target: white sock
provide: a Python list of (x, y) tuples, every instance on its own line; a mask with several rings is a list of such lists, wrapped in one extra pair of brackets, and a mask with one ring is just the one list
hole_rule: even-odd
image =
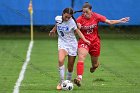
[(78, 75), (78, 78), (82, 80), (82, 75)]
[(59, 68), (59, 72), (60, 78), (60, 82), (61, 84), (64, 79), (65, 71), (65, 66), (64, 65), (60, 67)]
[(66, 79), (68, 80), (72, 80), (72, 72), (67, 71), (67, 74)]

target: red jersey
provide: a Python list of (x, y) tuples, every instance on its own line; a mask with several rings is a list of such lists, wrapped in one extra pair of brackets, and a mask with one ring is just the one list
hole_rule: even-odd
[(99, 38), (98, 31), (98, 23), (101, 22), (105, 22), (106, 18), (106, 17), (97, 13), (93, 12), (91, 18), (90, 19), (86, 19), (84, 16), (84, 15), (79, 16), (77, 19), (77, 23), (80, 23), (81, 25), (81, 29), (80, 29), (83, 34), (85, 37), (87, 39), (91, 41), (95, 40), (95, 39)]

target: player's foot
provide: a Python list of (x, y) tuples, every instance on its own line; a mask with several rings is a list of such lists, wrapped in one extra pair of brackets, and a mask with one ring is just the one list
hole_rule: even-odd
[(74, 82), (79, 88), (81, 85), (81, 79), (79, 78), (75, 78), (74, 81)]
[(61, 84), (59, 83), (56, 88), (57, 90), (61, 90), (62, 88)]
[(93, 73), (96, 69), (97, 67), (98, 69), (99, 63), (95, 66), (90, 68), (90, 72)]
[(91, 74), (92, 73), (96, 70), (97, 67), (95, 68), (91, 67), (90, 70)]

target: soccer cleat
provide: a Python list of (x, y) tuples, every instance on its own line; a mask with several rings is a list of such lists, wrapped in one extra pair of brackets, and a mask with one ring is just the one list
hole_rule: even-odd
[(59, 83), (56, 88), (58, 90), (62, 90), (62, 87), (60, 83)]
[(74, 82), (79, 88), (81, 85), (81, 79), (79, 78), (75, 78), (74, 81)]
[(96, 69), (97, 67), (98, 69), (99, 64), (98, 62), (97, 66), (93, 67), (90, 68), (90, 72), (93, 73)]
[(90, 70), (91, 74), (92, 73), (96, 70), (97, 67), (95, 68), (91, 67)]

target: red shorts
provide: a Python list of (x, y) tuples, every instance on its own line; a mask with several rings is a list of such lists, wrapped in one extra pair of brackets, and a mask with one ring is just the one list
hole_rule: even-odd
[(81, 38), (78, 42), (78, 48), (84, 48), (88, 51), (91, 56), (98, 57), (100, 54), (100, 39), (96, 39), (93, 41), (92, 41), (90, 45), (86, 44)]

